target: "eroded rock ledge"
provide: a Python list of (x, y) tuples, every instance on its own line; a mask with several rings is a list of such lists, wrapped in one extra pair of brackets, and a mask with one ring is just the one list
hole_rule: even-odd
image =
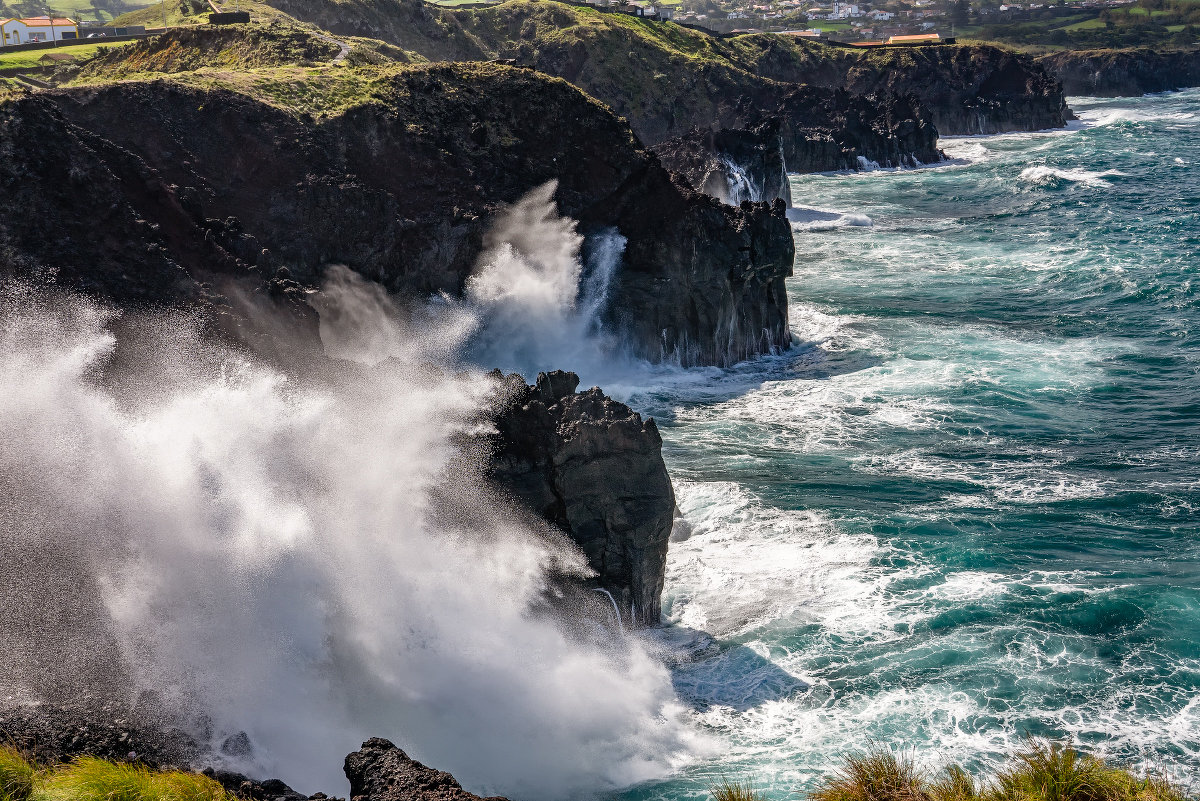
[(540, 373), (531, 387), (515, 374), (503, 378), (505, 400), (498, 414), (489, 475), (496, 484), (535, 513), (568, 534), (582, 550), (598, 576), (590, 585), (610, 591), (627, 624), (645, 625), (659, 622), (667, 548), (676, 504), (661, 452), (662, 441), (653, 418), (646, 420), (627, 406), (604, 395), (598, 387), (576, 393), (579, 379), (573, 372)]

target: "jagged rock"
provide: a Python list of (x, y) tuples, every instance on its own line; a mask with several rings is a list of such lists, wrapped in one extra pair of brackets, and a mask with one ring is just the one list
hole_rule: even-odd
[(661, 438), (653, 419), (644, 420), (627, 406), (605, 396), (597, 387), (577, 394), (578, 377), (570, 372), (541, 373), (532, 387), (515, 374), (503, 379), (507, 394), (495, 420), (497, 432), (488, 475), (499, 487), (572, 537), (598, 575), (592, 584), (610, 591), (627, 621), (636, 625), (655, 624), (660, 619), (666, 555), (675, 506), (672, 487), (661, 454)]
[(1200, 86), (1200, 50), (1158, 51), (1147, 48), (1113, 50), (1063, 51), (1038, 58), (1038, 63), (1060, 81), (1066, 94), (1107, 97), (1134, 96)]
[(559, 182), (555, 197), (562, 213), (579, 220), (585, 233), (615, 228), (628, 240), (608, 308), (610, 326), (622, 330), (632, 350), (646, 358), (723, 365), (788, 344), (789, 336), (783, 278), (791, 273), (794, 248), (785, 215), (764, 204), (730, 209), (676, 182), (611, 111), (566, 84), (526, 70), (494, 65), (442, 65), (384, 71), (359, 103), (331, 110), (319, 123), (231, 90), (190, 88), (164, 80), (48, 93), (0, 104), (0, 187), (12, 201), (0, 207), (0, 274), (56, 273), (61, 281), (127, 302), (205, 303), (227, 312), (236, 331), (251, 328), (253, 312), (240, 311), (235, 300), (256, 292), (286, 297), (317, 284), (327, 264), (342, 263), (398, 293), (460, 293), (477, 260), (488, 225), (504, 207), (550, 179)]
[(779, 102), (783, 124), (781, 132), (784, 158), (790, 172), (811, 172), (837, 170), (854, 170), (873, 165), (884, 167), (916, 166), (940, 161), (945, 157), (937, 147), (939, 130), (932, 122), (930, 114), (913, 95), (882, 91), (871, 95), (854, 94), (841, 89), (831, 91), (802, 86), (790, 89)]
[(683, 136), (657, 144), (652, 148), (669, 170), (683, 174), (693, 188), (731, 205), (738, 205), (745, 200), (771, 202), (778, 198), (791, 206), (791, 194), (783, 157), (779, 121), (771, 120), (753, 129), (741, 130), (695, 130)]
[(845, 90), (856, 95), (914, 95), (941, 135), (987, 134), (1057, 128), (1074, 118), (1066, 104), (1061, 85), (1028, 55), (985, 44), (956, 45), (916, 48), (895, 48), (865, 51), (786, 42), (786, 38), (767, 35), (752, 37), (760, 50), (750, 61), (756, 74), (775, 80)]
[[(464, 790), (451, 774), (433, 769), (413, 760), (387, 739), (373, 738), (363, 743), (362, 748), (346, 757), (344, 769), (351, 786), (350, 801), (481, 801), (479, 797)], [(482, 801), (507, 801), (497, 796)]]

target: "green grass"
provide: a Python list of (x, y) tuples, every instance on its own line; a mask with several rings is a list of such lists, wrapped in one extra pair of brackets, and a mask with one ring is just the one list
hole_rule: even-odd
[(0, 746), (0, 801), (28, 801), (33, 792), (37, 773), (37, 767), (16, 750), (8, 747)]
[(114, 11), (118, 14), (140, 8), (149, 4), (152, 0), (121, 0), (121, 2), (101, 2), (94, 3), (90, 0), (50, 0), (49, 7), (57, 15), (62, 15), (78, 20), (105, 22), (114, 17)]
[(1062, 30), (1068, 31), (1098, 29), (1102, 29), (1106, 27), (1105, 22), (1097, 17), (1083, 21), (1074, 23), (1063, 27)]
[(50, 774), (36, 785), (30, 801), (227, 801), (228, 795), (216, 781), (202, 775), (175, 771), (163, 772), (153, 771), (138, 765), (115, 763), (90, 757), (84, 757)]
[(90, 57), (103, 48), (119, 46), (119, 43), (95, 43), (97, 44), (73, 45), (0, 54), (0, 70), (9, 69), (26, 69), (39, 66), (41, 58), (49, 53), (70, 55), (79, 60)]
[(82, 757), (69, 764), (43, 770), (15, 749), (0, 745), (0, 801), (234, 801), (221, 785), (207, 776), (179, 771), (155, 771), (140, 765), (112, 762), (91, 757)]

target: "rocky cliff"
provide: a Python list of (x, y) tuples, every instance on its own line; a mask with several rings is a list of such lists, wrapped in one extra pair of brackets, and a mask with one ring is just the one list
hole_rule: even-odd
[(627, 406), (605, 396), (598, 388), (576, 393), (579, 379), (573, 372), (540, 373), (534, 386), (527, 386), (520, 376), (507, 376), (505, 399), (496, 420), (497, 437), (493, 438), (490, 477), (508, 494), (565, 532), (580, 546), (597, 575), (592, 585), (610, 591), (627, 625), (655, 624), (660, 620), (666, 556), (675, 505), (672, 488), (661, 454), (662, 441), (653, 420), (644, 420)]
[(915, 96), (942, 135), (988, 134), (1062, 127), (1073, 117), (1067, 107), (1061, 85), (1029, 56), (994, 46), (981, 44), (866, 50), (834, 47), (788, 40), (792, 37), (757, 35), (746, 38), (742, 57), (750, 69), (776, 80), (843, 89), (855, 94), (886, 93)]
[(944, 156), (937, 146), (938, 134), (929, 114), (913, 95), (886, 94), (867, 96), (804, 86), (793, 86), (773, 94), (762, 111), (745, 110), (745, 120), (751, 127), (715, 130), (700, 127), (652, 146), (666, 167), (685, 175), (692, 187), (735, 205), (745, 199), (792, 202), (786, 172), (810, 172), (887, 167), (913, 167), (942, 160)]
[(1200, 50), (1157, 51), (1146, 48), (1115, 50), (1063, 51), (1038, 58), (1038, 63), (1062, 83), (1065, 92), (1071, 95), (1112, 97), (1133, 96), (1200, 86)]
[(616, 228), (628, 241), (608, 307), (609, 322), (639, 355), (690, 364), (727, 364), (789, 343), (783, 280), (791, 271), (794, 244), (782, 210), (761, 205), (732, 208), (676, 183), (615, 115), (562, 81), (500, 65), (458, 65), (412, 67), (259, 71), (223, 79), (191, 74), (45, 93), (0, 104), (0, 187), (8, 200), (0, 211), (0, 270), (9, 273), (53, 272), (68, 283), (128, 301), (206, 301), (236, 311), (230, 287), (313, 287), (328, 264), (342, 263), (398, 293), (461, 292), (482, 250), (485, 232), (498, 213), (533, 188), (555, 179), (557, 206), (587, 233)]
[(333, 5), (323, 0), (271, 0), (278, 9), (341, 34), (378, 37), (436, 60), (502, 59), (568, 80), (625, 117), (642, 142), (653, 146), (700, 131), (753, 130), (772, 117), (782, 124), (790, 171), (857, 169), (859, 156), (873, 162), (898, 164), (937, 160), (936, 133), (921, 114), (897, 114), (909, 105), (884, 93), (869, 100), (827, 88), (808, 87), (798, 94), (796, 84), (761, 76), (744, 58), (741, 45), (675, 25), (541, 0), (513, 0), (491, 8), (464, 10), (438, 10), (418, 0), (351, 0)]
[[(771, 33), (719, 38), (667, 22), (657, 22), (540, 0), (514, 0), (483, 9), (437, 10), (414, 0), (348, 0), (335, 6), (323, 0), (272, 0), (271, 4), (340, 33), (380, 37), (433, 59), (509, 59), (570, 81), (629, 119), (638, 137), (651, 146), (693, 131), (754, 128), (762, 116), (776, 115), (786, 125), (796, 107), (781, 100), (796, 85), (874, 97), (877, 102), (857, 104), (854, 112), (865, 124), (842, 128), (836, 119), (846, 104), (829, 94), (809, 94), (807, 100), (827, 107), (818, 127), (840, 131), (839, 151), (850, 146), (868, 161), (902, 163), (907, 156), (925, 162), (932, 161), (937, 137), (892, 150), (876, 150), (874, 135), (859, 140), (857, 133), (870, 130), (905, 141), (913, 132), (898, 133), (894, 126), (923, 117), (874, 110), (889, 97), (913, 95), (943, 136), (1061, 127), (1071, 118), (1058, 83), (1028, 56), (988, 45), (972, 45), (864, 50), (835, 47)], [(788, 167), (803, 170), (806, 163), (837, 170), (819, 157), (829, 149), (818, 147)]]
[(351, 784), (350, 801), (507, 801), (497, 797), (483, 799), (464, 790), (451, 774), (428, 767), (412, 759), (387, 739), (373, 738), (363, 743), (362, 748), (346, 757), (343, 769)]
[(791, 206), (791, 194), (784, 159), (779, 120), (773, 120), (752, 129), (695, 130), (683, 136), (660, 143), (652, 148), (667, 168), (684, 176), (693, 188), (731, 205), (737, 205), (746, 200), (771, 202), (780, 198), (786, 205)]

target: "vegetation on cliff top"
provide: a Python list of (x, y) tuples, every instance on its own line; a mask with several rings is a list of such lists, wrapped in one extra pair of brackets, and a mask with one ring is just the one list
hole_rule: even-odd
[[(809, 796), (810, 801), (1189, 801), (1186, 793), (1165, 779), (1140, 775), (1059, 743), (1031, 741), (988, 781), (978, 781), (959, 765), (949, 765), (933, 776), (919, 767), (910, 755), (898, 755), (879, 745), (863, 753), (847, 754), (841, 767), (826, 776)], [(712, 788), (713, 801), (762, 801), (762, 796), (747, 785), (726, 781)]]
[(300, 26), (280, 21), (273, 21), (268, 24), (178, 29), (102, 53), (87, 64), (81, 74), (85, 76), (118, 78), (133, 74), (154, 72), (169, 73), (192, 71), (205, 67), (215, 67), (227, 69), (248, 69), (289, 65), (308, 66), (330, 61), (338, 54), (340, 47)]
[(12, 748), (0, 745), (0, 801), (230, 801), (230, 796), (214, 779), (198, 774), (179, 771), (154, 771), (139, 765), (113, 762), (84, 756), (69, 764), (48, 768), (41, 768)]

